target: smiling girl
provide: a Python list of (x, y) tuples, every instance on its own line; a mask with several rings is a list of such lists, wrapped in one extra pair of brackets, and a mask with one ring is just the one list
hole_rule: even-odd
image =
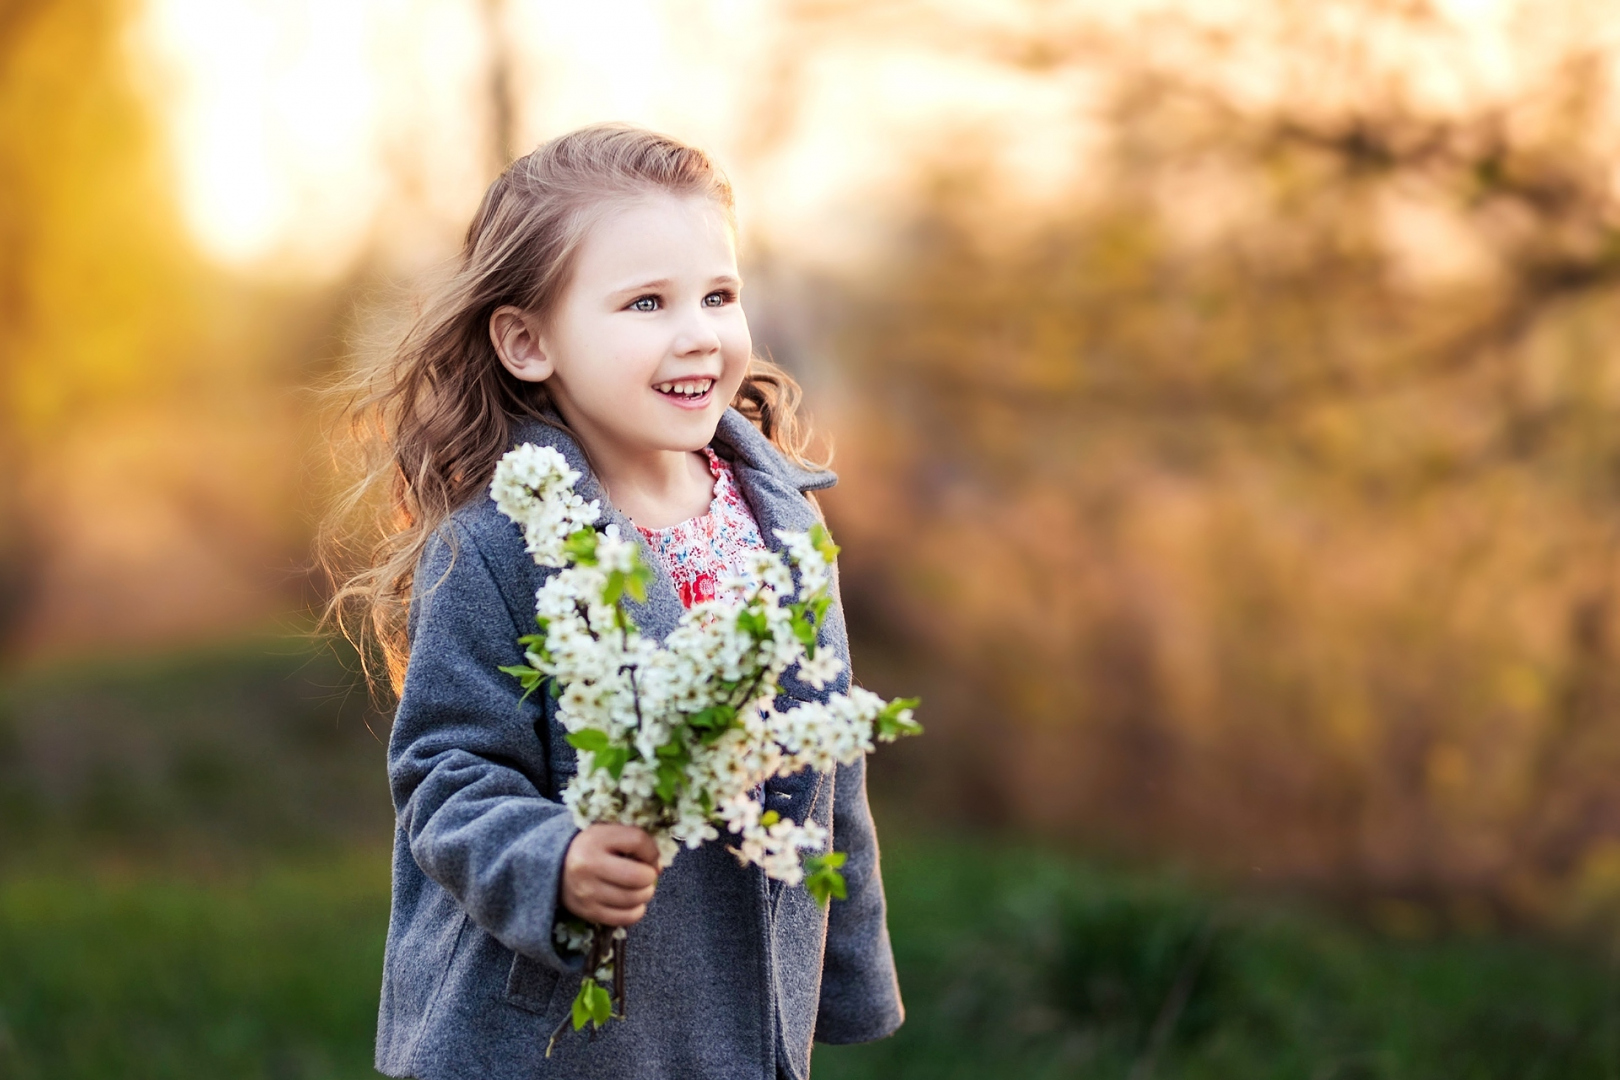
[[(498, 667), (523, 663), (517, 638), (533, 629), (534, 593), (550, 571), (531, 560), (517, 526), (495, 509), (487, 488), (500, 455), (524, 442), (554, 447), (581, 473), (580, 494), (603, 500), (602, 524), (639, 537), (656, 579), (635, 619), (649, 638), (668, 634), (685, 606), (717, 595), (757, 548), (781, 549), (775, 529), (803, 529), (820, 518), (810, 493), (837, 479), (804, 459), (793, 380), (753, 354), (737, 268), (731, 188), (702, 151), (637, 128), (607, 124), (563, 135), (515, 162), (489, 188), (470, 227), (453, 277), (424, 307), (352, 414), (382, 458), (355, 500), (383, 490), (388, 522), (370, 564), (335, 594), (332, 612), (361, 612), (383, 651), (399, 701), (387, 755), (397, 823), (376, 1064), (386, 1075), (431, 1080), (526, 1077), (807, 1078), (812, 1040), (853, 1043), (889, 1035), (902, 1020), (862, 763), (774, 780), (760, 793), (770, 810), (826, 825), (844, 862), (849, 897), (821, 909), (803, 889), (785, 889), (728, 852), (723, 839), (684, 853), (660, 876), (654, 841), (638, 828), (598, 824), (579, 831), (557, 797), (577, 766), (545, 691), (527, 697)], [(559, 947), (553, 930), (566, 915), (630, 929), (626, 1019), (543, 1052), (580, 986), (582, 958)], [(819, 692), (788, 679), (808, 699), (848, 689), (848, 653), (836, 582), (820, 645), (841, 658), (845, 672)]]

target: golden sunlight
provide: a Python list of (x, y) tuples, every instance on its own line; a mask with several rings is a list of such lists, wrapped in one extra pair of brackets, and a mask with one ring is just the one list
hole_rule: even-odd
[(353, 244), (366, 215), (353, 210), (374, 197), (378, 88), (374, 27), (383, 4), (364, 1), (334, 5), (312, 0), (156, 0), (145, 28), (158, 56), (172, 71), (169, 110), (173, 156), (186, 220), (207, 252), (227, 262), (246, 262), (271, 252), (296, 233), (316, 234), (340, 249)]
[[(205, 254), (228, 265), (322, 277), (339, 274), (367, 247), (407, 256), (436, 251), (461, 227), (492, 169), (498, 126), (496, 70), (502, 69), (513, 151), (580, 124), (615, 119), (649, 124), (711, 148), (738, 178), (745, 220), (811, 247), (848, 250), (860, 227), (825, 229), (826, 212), (871, 195), (899, 176), (939, 122), (999, 134), (1022, 177), (1035, 181), (1072, 160), (1059, 133), (1072, 114), (1072, 87), (954, 52), (951, 41), (898, 42), (892, 19), (879, 19), (873, 37), (828, 35), (794, 9), (721, 0), (675, 5), (641, 0), (598, 6), (511, 0), (360, 0), (335, 6), (314, 0), (152, 0), (134, 41), (165, 128), (177, 191), (189, 228)], [(971, 22), (985, 18), (968, 4), (951, 3)]]
[(178, 193), (188, 225), (206, 254), (228, 264), (328, 275), (340, 272), (367, 243), (398, 249), (400, 236), (423, 227), (389, 220), (387, 236), (375, 235), (388, 211), (404, 204), (445, 226), (464, 220), (493, 167), (495, 66), (504, 65), (514, 142), (520, 147), (565, 127), (612, 117), (662, 125), (698, 139), (723, 142), (736, 117), (723, 104), (736, 99), (734, 73), (712, 61), (716, 48), (741, 53), (748, 11), (720, 2), (702, 7), (697, 24), (672, 29), (669, 12), (650, 0), (607, 7), (444, 0), (360, 0), (336, 5), (313, 0), (152, 0), (134, 41), (164, 122)]
[[(1271, 31), (1253, 12), (1209, 0), (1178, 0), (1122, 6), (1087, 0), (1048, 6), (929, 0), (856, 10), (705, 0), (676, 4), (649, 0), (583, 5), (537, 0), (150, 0), (134, 41), (164, 124), (178, 198), (195, 241), (208, 256), (229, 265), (310, 278), (339, 275), (365, 252), (413, 262), (443, 254), (506, 150), (519, 153), (552, 134), (589, 122), (616, 119), (652, 125), (712, 149), (737, 179), (746, 228), (794, 245), (807, 262), (856, 259), (871, 231), (862, 212), (930, 157), (969, 154), (997, 163), (1006, 190), (1030, 199), (1073, 196), (1101, 101), (1084, 54), (1056, 63), (1008, 53), (997, 43), (1044, 34), (1059, 53), (1093, 26), (1168, 11), (1217, 28), (1244, 21), (1231, 77), (1264, 96), (1278, 91), (1245, 51)], [(1507, 59), (1523, 9), (1512, 0), (1438, 0), (1436, 11), (1464, 33), (1441, 47), (1403, 41), (1386, 50), (1403, 76), (1443, 106), (1512, 85), (1525, 58)], [(1364, 92), (1322, 81), (1323, 100)], [(1288, 50), (1274, 50), (1268, 63), (1288, 63)], [(1324, 8), (1319, 25), (1331, 32), (1331, 10)]]

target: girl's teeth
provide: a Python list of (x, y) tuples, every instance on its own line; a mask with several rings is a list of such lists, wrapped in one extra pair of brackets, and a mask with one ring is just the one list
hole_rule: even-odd
[(661, 392), (668, 394), (673, 393), (691, 397), (700, 396), (712, 386), (712, 380), (705, 380), (700, 382), (679, 382), (658, 384), (656, 388)]

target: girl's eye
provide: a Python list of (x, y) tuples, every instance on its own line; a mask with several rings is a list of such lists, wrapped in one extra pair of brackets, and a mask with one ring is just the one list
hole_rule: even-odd
[(735, 294), (729, 290), (717, 290), (705, 296), (704, 300), (705, 306), (716, 307), (723, 306), (731, 301), (735, 298)]
[(631, 303), (630, 307), (634, 310), (644, 312), (649, 312), (656, 311), (659, 306), (659, 299), (655, 296), (650, 295), (637, 298)]

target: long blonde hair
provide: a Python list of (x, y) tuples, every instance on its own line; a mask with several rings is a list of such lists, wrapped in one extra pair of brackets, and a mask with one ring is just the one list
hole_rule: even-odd
[[(322, 629), (337, 628), (356, 646), (373, 687), (380, 688), (379, 662), (394, 693), (401, 687), (407, 655), (406, 625), (416, 563), (429, 537), (454, 510), (481, 495), (510, 440), (514, 422), (525, 416), (567, 430), (552, 408), (545, 384), (518, 381), (498, 360), (488, 332), (491, 314), (499, 305), (518, 305), (545, 318), (567, 286), (578, 250), (591, 224), (612, 202), (656, 191), (712, 197), (735, 229), (732, 187), (704, 151), (629, 124), (592, 125), (554, 139), (511, 163), (484, 193), (451, 275), (423, 299), (409, 327), (371, 364), (334, 389), (342, 397), (340, 440), (361, 453), (363, 477), (334, 505), (321, 530), (317, 558), (334, 587), (325, 608)], [(798, 418), (800, 390), (794, 379), (770, 361), (754, 356), (733, 403), (787, 456), (805, 465), (809, 434)]]

